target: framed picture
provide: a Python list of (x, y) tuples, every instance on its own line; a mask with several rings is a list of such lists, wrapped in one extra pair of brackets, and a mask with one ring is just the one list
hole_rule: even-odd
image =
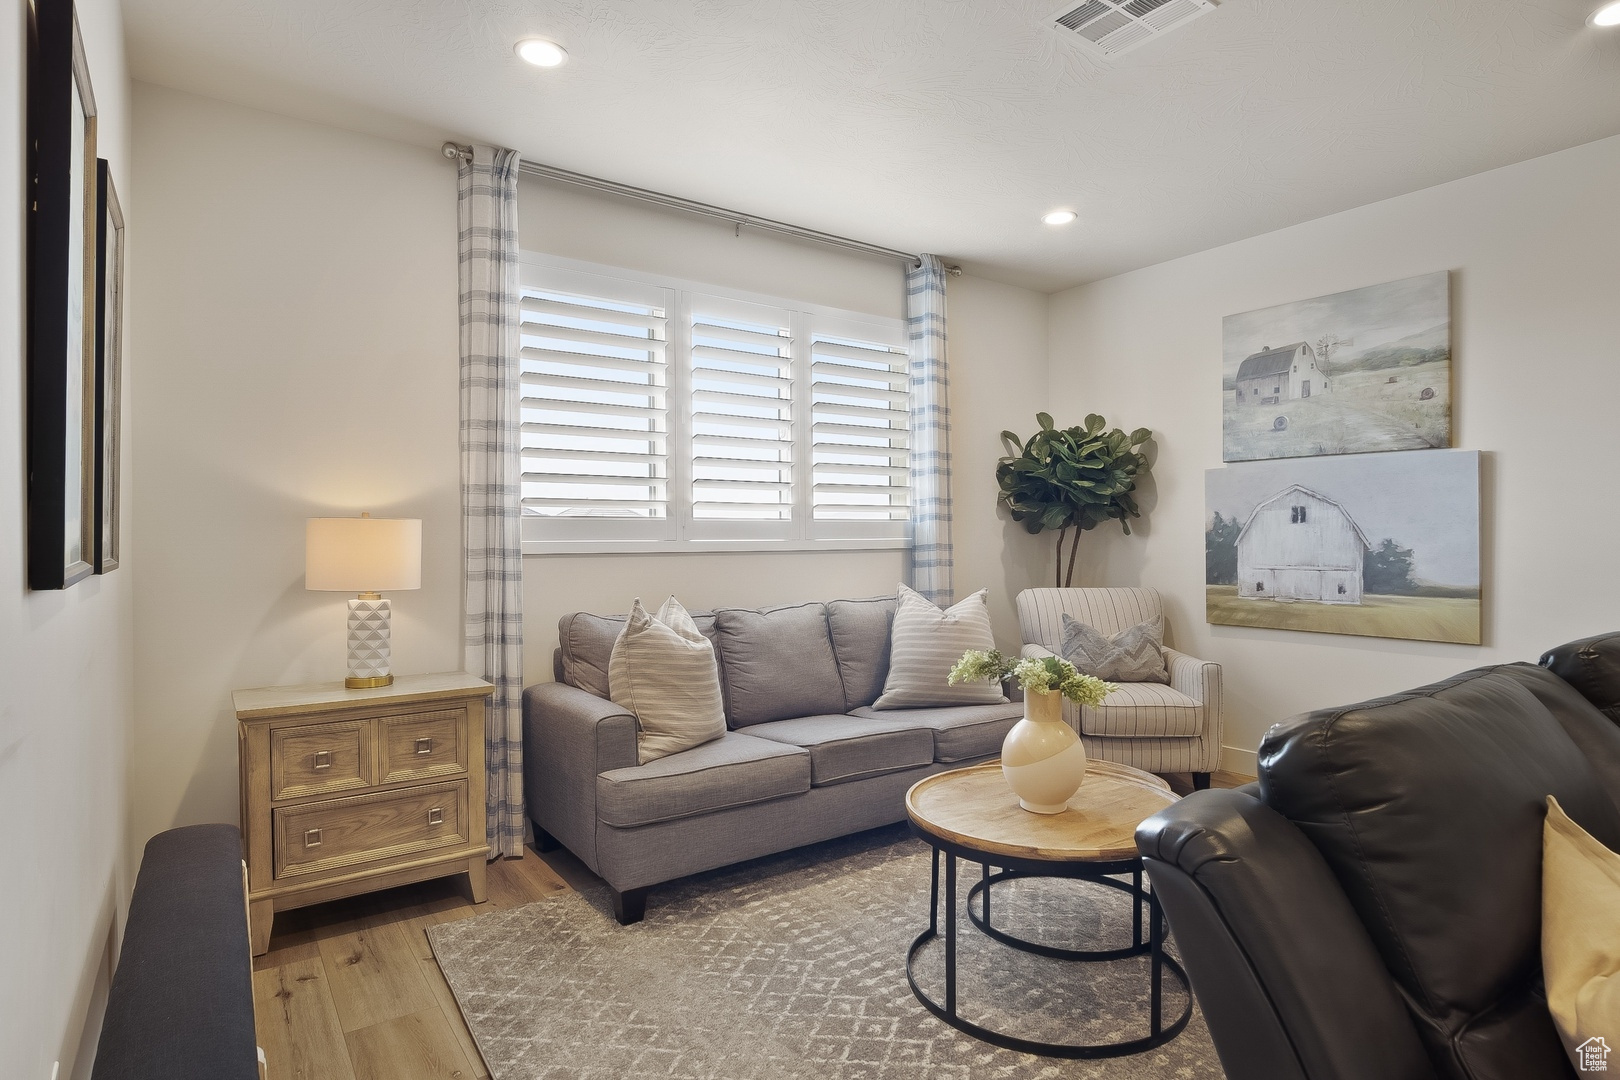
[(94, 391), (95, 531), (94, 568), (99, 575), (118, 568), (120, 544), (120, 469), (121, 359), (123, 300), (124, 220), (107, 160), (97, 159), (97, 229), (96, 290), (97, 306)]
[(96, 106), (71, 0), (38, 0), (30, 6), (28, 89), (29, 166), (33, 198), (29, 213), (28, 258), (27, 458), (28, 473), (27, 574), (30, 589), (65, 589), (93, 572), (95, 537), (94, 459), (95, 403), (97, 207)]
[(1434, 450), (1425, 451), (1286, 459), (1235, 465), (1206, 472), (1206, 610), (1209, 623), (1366, 636), (1481, 644), (1480, 451)]
[(1437, 272), (1229, 316), (1223, 320), (1223, 461), (1239, 461), (1439, 448), (1451, 446), (1451, 368), (1449, 272)]

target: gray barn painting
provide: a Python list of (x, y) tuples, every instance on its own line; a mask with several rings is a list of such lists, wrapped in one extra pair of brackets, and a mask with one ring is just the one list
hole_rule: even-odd
[(1206, 472), (1206, 611), (1210, 623), (1474, 644), (1480, 644), (1479, 511), (1479, 452), (1442, 450), (1424, 453), (1347, 456), (1265, 462)]
[(1223, 321), (1223, 461), (1240, 461), (1449, 447), (1451, 440), (1449, 273), (1439, 272), (1226, 317)]

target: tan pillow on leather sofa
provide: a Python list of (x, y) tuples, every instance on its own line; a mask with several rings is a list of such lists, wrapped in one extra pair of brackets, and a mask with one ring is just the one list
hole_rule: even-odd
[[(1566, 815), (1555, 798), (1549, 795), (1543, 833), (1542, 960), (1547, 1001), (1560, 1036), (1575, 1068), (1605, 1060), (1610, 1049), (1620, 1049), (1620, 856), (1602, 844)], [(1608, 1071), (1603, 1064), (1585, 1071)]]

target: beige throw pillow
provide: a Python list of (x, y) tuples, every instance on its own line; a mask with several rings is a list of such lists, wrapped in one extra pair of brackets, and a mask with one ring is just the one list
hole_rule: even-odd
[(901, 584), (891, 630), (890, 665), (882, 694), (872, 708), (885, 709), (956, 705), (993, 704), (1007, 701), (996, 683), (966, 682), (953, 686), (947, 682), (951, 668), (967, 650), (987, 651), (995, 648), (987, 602), (987, 590), (982, 589), (944, 611), (917, 592)]
[(614, 645), (609, 660), (609, 687), (611, 700), (633, 713), (639, 722), (638, 757), (641, 764), (718, 739), (727, 730), (714, 646), (700, 631), (684, 607), (672, 595), (654, 616), (648, 614), (637, 597), (625, 626)]
[(1603, 845), (1567, 816), (1550, 795), (1543, 833), (1543, 883), (1542, 960), (1547, 1001), (1564, 1046), (1578, 1072), (1587, 1058), (1604, 1059), (1609, 1049), (1620, 1049), (1620, 856)]

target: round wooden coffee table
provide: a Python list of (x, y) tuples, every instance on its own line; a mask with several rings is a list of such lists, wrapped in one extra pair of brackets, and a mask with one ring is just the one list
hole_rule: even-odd
[[(1144, 819), (1178, 799), (1165, 782), (1145, 772), (1110, 762), (1090, 761), (1084, 783), (1062, 814), (1044, 815), (1022, 810), (995, 762), (937, 774), (916, 783), (907, 793), (907, 813), (914, 831), (933, 847), (930, 924), (914, 941), (907, 955), (907, 977), (915, 996), (931, 1013), (950, 1025), (991, 1044), (1021, 1052), (1054, 1057), (1094, 1059), (1134, 1054), (1162, 1045), (1178, 1035), (1191, 1018), (1192, 996), (1184, 968), (1163, 952), (1164, 926), (1159, 904), (1143, 881), (1143, 867), (1134, 842), (1134, 829)], [(965, 909), (972, 924), (997, 942), (1037, 955), (1081, 962), (1108, 962), (1147, 954), (1150, 958), (1150, 994), (1146, 1036), (1105, 1044), (1057, 1044), (1034, 1041), (974, 1024), (959, 1015), (957, 999), (957, 858), (980, 864), (982, 876), (969, 890)], [(1133, 907), (1133, 932), (1130, 944), (1092, 950), (1066, 949), (1021, 939), (992, 926), (991, 889), (1000, 882), (1031, 877), (1082, 879), (1123, 891)], [(941, 1004), (921, 989), (912, 970), (919, 951), (940, 934), (941, 856), (945, 864), (944, 887), (945, 1002)], [(1180, 986), (1187, 1000), (1179, 1017), (1166, 1026), (1162, 1014), (1162, 980), (1166, 970)], [(1143, 908), (1147, 910), (1147, 935), (1143, 934)]]

